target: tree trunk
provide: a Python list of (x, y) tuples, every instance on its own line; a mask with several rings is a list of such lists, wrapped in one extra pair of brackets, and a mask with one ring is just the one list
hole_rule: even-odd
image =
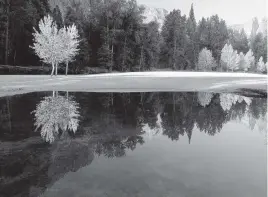
[(125, 65), (125, 55), (126, 57), (125, 53), (126, 47), (127, 36), (125, 36), (124, 44), (123, 53), (123, 58), (122, 67), (126, 66)]
[(53, 62), (52, 65), (52, 69), (51, 76), (53, 76), (55, 68), (55, 66)]
[(8, 54), (9, 48), (8, 50), (9, 46), (8, 48), (9, 40), (9, 22), (10, 8), (10, 4), (9, 0), (6, 0), (6, 4), (7, 8), (6, 7), (7, 20), (6, 29), (6, 33), (5, 48), (5, 64), (8, 65)]
[(139, 70), (140, 72), (142, 64), (143, 58), (143, 44), (141, 50), (140, 59)]
[(16, 65), (16, 51), (15, 49), (14, 55), (14, 59), (13, 62), (14, 60), (13, 64)]
[(68, 62), (66, 62), (66, 73), (65, 73), (67, 77), (68, 73)]
[(58, 63), (56, 63), (55, 75), (57, 76), (58, 72)]
[(114, 34), (115, 30), (115, 26), (114, 24), (113, 31), (113, 36), (111, 46), (112, 44), (111, 54), (110, 61), (111, 71), (113, 71), (113, 61), (114, 49), (114, 45), (113, 41), (115, 37), (115, 32)]
[(173, 60), (173, 68), (175, 71), (176, 64), (176, 60), (175, 62), (176, 56), (176, 49), (177, 51), (176, 47), (177, 49), (176, 43), (177, 45), (176, 39), (175, 37), (174, 42), (174, 47)]

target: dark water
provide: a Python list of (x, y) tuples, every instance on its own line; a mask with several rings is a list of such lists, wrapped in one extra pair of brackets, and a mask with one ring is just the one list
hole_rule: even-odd
[(83, 197), (199, 197), (265, 197), (267, 185), (266, 179), (267, 171), (266, 141), (267, 119), (267, 98), (253, 98), (230, 94), (187, 93), (88, 93), (44, 92), (4, 98), (0, 99), (0, 197), (64, 197), (68, 196)]

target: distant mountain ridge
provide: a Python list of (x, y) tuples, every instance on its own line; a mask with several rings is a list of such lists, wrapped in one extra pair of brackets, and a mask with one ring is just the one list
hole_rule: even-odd
[(150, 7), (145, 5), (141, 5), (145, 8), (143, 16), (145, 17), (144, 21), (142, 22), (147, 23), (154, 21), (156, 21), (160, 24), (160, 28), (162, 27), (166, 16), (168, 15), (168, 11), (162, 8), (158, 8)]

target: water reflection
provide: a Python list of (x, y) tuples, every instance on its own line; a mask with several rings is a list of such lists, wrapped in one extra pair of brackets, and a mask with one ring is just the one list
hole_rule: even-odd
[(69, 130), (75, 133), (77, 130), (79, 122), (79, 104), (74, 101), (72, 97), (58, 95), (58, 92), (53, 92), (53, 96), (46, 97), (38, 103), (37, 107), (35, 111), (33, 111), (35, 118), (35, 122), (36, 130), (40, 129), (40, 133), (42, 138), (47, 142), (52, 143), (56, 137), (65, 133)]
[(16, 97), (0, 99), (0, 123), (1, 176), (2, 188), (0, 196), (37, 196), (70, 171), (74, 172), (86, 165), (90, 165), (94, 158), (101, 156), (113, 158), (128, 156), (128, 151), (132, 151), (146, 143), (146, 139), (154, 140), (156, 136), (167, 138), (176, 142), (183, 136), (187, 137), (190, 145), (194, 132), (199, 131), (208, 134), (207, 138), (221, 132), (224, 125), (233, 121), (243, 124), (255, 131), (266, 132), (267, 118), (267, 98), (251, 98), (233, 94), (199, 93), (109, 93), (102, 94), (94, 93), (72, 93), (54, 92), (52, 93), (34, 93)]

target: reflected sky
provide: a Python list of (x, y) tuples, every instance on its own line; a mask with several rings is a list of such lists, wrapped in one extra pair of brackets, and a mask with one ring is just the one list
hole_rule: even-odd
[(97, 197), (112, 196), (181, 196), (185, 197), (204, 196), (209, 197), (224, 196), (265, 196), (266, 188), (266, 153), (265, 138), (267, 130), (267, 98), (245, 97), (237, 94), (191, 93), (80, 93), (57, 92), (41, 92), (11, 97), (0, 98), (1, 182), (0, 196), (17, 196), (28, 197), (45, 196), (49, 197), (74, 196), (92, 196)]

